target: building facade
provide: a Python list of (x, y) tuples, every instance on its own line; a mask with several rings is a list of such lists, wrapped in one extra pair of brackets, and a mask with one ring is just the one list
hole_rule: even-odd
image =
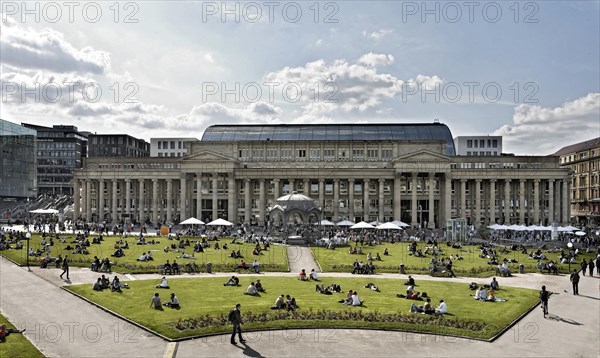
[(199, 140), (196, 138), (150, 138), (150, 157), (182, 157), (187, 155), (190, 144)]
[(456, 149), (456, 155), (463, 156), (500, 156), (502, 153), (502, 136), (459, 136), (454, 138)]
[(574, 220), (579, 224), (594, 226), (600, 225), (600, 137), (568, 146), (566, 146), (552, 155), (559, 157), (560, 165), (571, 170), (571, 210)]
[(37, 178), (36, 155), (36, 131), (32, 129), (10, 122), (0, 119), (0, 198), (26, 198), (36, 196)]
[(37, 188), (38, 194), (69, 195), (73, 194), (72, 180), (74, 170), (82, 167), (82, 158), (86, 157), (87, 147), (87, 134), (83, 132), (79, 132), (77, 127), (73, 126), (59, 125), (55, 125), (51, 127), (47, 127), (24, 123), (22, 125), (37, 131)]
[(430, 227), (444, 227), (449, 218), (463, 218), (477, 226), (493, 223), (518, 224), (548, 224), (554, 222), (567, 223), (569, 219), (569, 170), (560, 168), (557, 157), (481, 156), (456, 156), (451, 133), (447, 125), (429, 124), (305, 125), (250, 125), (210, 126), (200, 141), (192, 144), (189, 156), (179, 158), (88, 158), (83, 169), (76, 173), (75, 212), (83, 219), (123, 220), (176, 223), (191, 216), (207, 221), (224, 218), (235, 223), (269, 224), (268, 210), (281, 195), (297, 192), (315, 199), (322, 209), (322, 218), (331, 220), (374, 221), (402, 220), (415, 226)]
[(88, 157), (126, 157), (131, 158), (146, 157), (150, 157), (150, 147), (149, 143), (142, 139), (135, 138), (129, 135), (123, 134), (90, 134), (88, 137)]

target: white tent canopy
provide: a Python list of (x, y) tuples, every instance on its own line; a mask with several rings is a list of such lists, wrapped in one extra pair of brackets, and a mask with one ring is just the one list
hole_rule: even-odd
[(30, 213), (37, 214), (57, 214), (59, 211), (55, 209), (38, 209), (30, 211)]
[(410, 225), (401, 221), (397, 220), (390, 222), (400, 227), (409, 227)]
[(403, 229), (399, 226), (391, 222), (387, 222), (389, 223), (384, 223), (378, 226), (377, 227), (378, 230), (401, 230)]
[(333, 226), (336, 224), (328, 220), (323, 220), (318, 223), (322, 226)]
[(205, 224), (208, 226), (233, 226), (234, 224), (226, 220), (220, 218)]
[(363, 221), (360, 222), (356, 224), (351, 226), (350, 229), (371, 229), (375, 228), (374, 226), (370, 224)]
[(180, 225), (201, 225), (205, 224), (204, 222), (200, 220), (193, 217), (192, 217), (180, 222)]
[(340, 226), (351, 226), (355, 224), (354, 222), (348, 220), (344, 220), (339, 222), (335, 225)]
[(507, 226), (495, 223), (492, 225), (488, 226), (489, 229), (496, 230), (506, 230), (507, 228)]

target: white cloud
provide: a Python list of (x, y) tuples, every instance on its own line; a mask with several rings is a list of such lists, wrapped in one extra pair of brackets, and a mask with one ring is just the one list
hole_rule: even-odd
[(561, 107), (549, 108), (536, 105), (522, 104), (514, 108), (513, 121), (512, 125), (504, 125), (496, 130), (492, 135), (503, 135), (504, 151), (509, 152), (532, 154), (537, 153), (545, 153), (550, 154), (567, 145), (585, 140), (593, 137), (597, 137), (600, 131), (600, 93), (590, 93), (585, 96), (574, 100), (565, 102)]
[(368, 66), (375, 67), (382, 65), (389, 65), (393, 63), (394, 59), (393, 55), (389, 54), (377, 54), (370, 52), (359, 58), (358, 63), (360, 63)]
[(383, 39), (386, 36), (394, 32), (390, 29), (382, 29), (372, 32), (367, 32), (365, 29), (362, 33), (363, 36), (370, 39), (375, 41), (379, 41)]
[(322, 46), (323, 42), (323, 41), (322, 39), (318, 39), (315, 43), (315, 46)]
[(76, 48), (64, 39), (63, 34), (51, 29), (45, 29), (37, 31), (30, 28), (24, 29), (13, 24), (2, 28), (0, 35), (0, 51), (3, 63), (22, 69), (33, 70), (46, 70), (59, 73), (104, 74), (110, 69), (110, 57), (107, 52), (96, 50), (91, 47)]

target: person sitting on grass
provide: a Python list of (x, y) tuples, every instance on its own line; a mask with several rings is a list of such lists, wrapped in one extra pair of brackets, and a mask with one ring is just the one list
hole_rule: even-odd
[(493, 302), (496, 301), (495, 291), (494, 291), (491, 287), (487, 293), (487, 298), (484, 300), (489, 301)]
[(415, 286), (415, 282), (414, 278), (411, 278), (413, 277), (409, 275), (408, 277), (408, 281), (404, 283), (404, 285), (413, 286)]
[(116, 276), (115, 276), (111, 285), (111, 292), (117, 292), (121, 293), (122, 291), (122, 287), (119, 278)]
[(273, 309), (284, 309), (286, 305), (284, 301), (284, 294), (282, 294), (276, 299), (275, 304), (270, 308)]
[(102, 285), (101, 278), (98, 278), (97, 281), (94, 282), (93, 286), (93, 290), (97, 291), (101, 291), (102, 289)]
[(151, 302), (150, 307), (154, 307), (153, 308), (158, 310), (162, 310), (162, 305), (161, 300), (159, 296), (159, 294), (157, 291), (151, 300)]
[(262, 292), (264, 293), (266, 292), (262, 285), (261, 281), (259, 280), (261, 279), (258, 279), (255, 284), (255, 286), (258, 292)]
[(299, 276), (298, 279), (302, 281), (306, 281), (307, 280), (307, 276), (305, 270), (306, 269), (302, 269), (300, 273), (299, 272)]
[(446, 304), (443, 299), (439, 301), (441, 302), (440, 303), (439, 305), (435, 310), (435, 314), (444, 314), (448, 313), (447, 305)]
[(325, 284), (318, 285), (317, 283), (315, 290), (320, 293), (323, 294), (331, 295), (332, 293), (329, 289), (329, 287), (326, 288), (324, 285)]
[(109, 287), (110, 285), (109, 279), (104, 276), (106, 275), (102, 275), (101, 280), (101, 289), (104, 289)]
[(376, 258), (375, 258), (377, 261), (381, 261), (382, 259), (379, 253), (376, 253)]
[(173, 309), (180, 308), (179, 300), (178, 299), (173, 292), (172, 294), (171, 292), (170, 299), (170, 300), (164, 303), (164, 305)]
[(160, 284), (156, 285), (156, 289), (157, 288), (167, 289), (170, 288), (167, 281), (166, 277), (163, 276)]
[(293, 297), (289, 295), (286, 295), (286, 309), (289, 311), (293, 311), (297, 309), (298, 309), (298, 307), (296, 303), (296, 299)]
[(475, 299), (484, 301), (487, 300), (487, 293), (486, 289), (482, 286), (477, 289), (477, 290), (474, 297)]
[(4, 323), (3, 322), (0, 326), (0, 341), (5, 341), (5, 337), (12, 333), (22, 333), (26, 330), (25, 329), (21, 330), (11, 328), (7, 328), (7, 325)]
[(149, 251), (148, 252), (146, 255), (146, 261), (152, 261), (154, 260), (153, 257), (152, 253), (153, 252)]
[(492, 282), (491, 280), (490, 286), (492, 289), (497, 290), (499, 289), (499, 284), (497, 280), (496, 281), (496, 277), (493, 277)]
[(351, 303), (349, 303), (349, 305), (354, 306), (360, 306), (362, 305), (364, 301), (361, 301), (358, 296), (357, 291), (353, 291), (351, 298)]
[(238, 286), (239, 280), (236, 276), (232, 276), (224, 285), (225, 286)]
[(380, 292), (379, 291), (379, 290), (377, 286), (376, 285), (372, 283), (368, 283), (365, 287), (366, 288), (368, 288), (374, 291)]
[(387, 248), (385, 248), (383, 254), (384, 256), (388, 256), (389, 254), (389, 252)]
[(254, 282), (250, 282), (252, 283), (247, 287), (247, 291), (244, 293), (247, 295), (255, 296), (259, 296), (259, 294)]
[(318, 281), (318, 276), (316, 271), (314, 270), (316, 269), (312, 269), (310, 275), (310, 279), (316, 281)]
[(423, 306), (418, 306), (413, 303), (410, 308), (409, 312), (414, 313), (421, 313), (430, 314), (434, 312), (434, 311), (431, 306), (429, 297), (428, 299), (427, 297), (426, 301)]
[(141, 261), (142, 262), (147, 260), (147, 257), (145, 251), (137, 260), (137, 261)]

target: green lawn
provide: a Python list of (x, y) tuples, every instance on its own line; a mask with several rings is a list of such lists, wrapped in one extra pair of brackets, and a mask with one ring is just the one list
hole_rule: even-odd
[[(339, 246), (333, 250), (329, 250), (322, 247), (311, 247), (314, 258), (325, 272), (352, 272), (352, 265), (355, 260), (366, 262), (368, 253), (372, 253), (373, 259), (379, 253), (383, 261), (373, 261), (378, 272), (387, 272), (398, 273), (400, 264), (404, 264), (407, 273), (428, 274), (431, 255), (424, 257), (415, 257), (409, 254), (407, 241), (393, 244), (388, 243), (374, 246), (364, 246), (362, 255), (348, 253), (349, 246)], [(453, 270), (457, 276), (480, 277), (490, 277), (496, 274), (495, 271), (496, 265), (487, 265), (489, 260), (479, 257), (480, 251), (478, 246), (472, 245), (464, 246), (459, 250), (448, 246), (444, 243), (439, 245), (443, 252), (445, 257), (460, 255), (464, 260), (453, 261)], [(510, 251), (504, 254), (499, 253), (500, 263), (504, 258), (518, 261), (509, 265), (513, 272), (518, 272), (520, 263), (524, 265), (527, 273), (540, 272), (537, 268), (537, 260), (530, 259), (519, 251)], [(544, 255), (558, 262), (559, 252), (550, 252), (543, 250)], [(578, 263), (584, 258), (588, 259), (596, 256), (592, 253), (579, 254)], [(561, 273), (567, 273), (569, 265), (565, 264), (558, 264)], [(419, 248), (425, 251), (426, 243), (418, 243)], [(389, 256), (382, 255), (386, 247), (389, 251)], [(572, 269), (580, 267), (579, 263), (570, 265)]]
[[(264, 255), (252, 256), (253, 244), (231, 244), (231, 238), (223, 238), (218, 241), (219, 245), (228, 244), (228, 250), (214, 250), (214, 240), (209, 248), (202, 253), (194, 253), (195, 260), (177, 258), (184, 251), (190, 256), (193, 251), (193, 243), (198, 238), (184, 238), (190, 240), (191, 244), (178, 252), (163, 252), (164, 247), (179, 242), (175, 240), (169, 240), (164, 237), (145, 237), (148, 241), (153, 239), (157, 242), (152, 245), (136, 245), (137, 238), (133, 236), (123, 239), (129, 243), (129, 249), (124, 250), (125, 256), (120, 258), (110, 257), (115, 252), (114, 245), (122, 237), (116, 236), (105, 236), (101, 244), (91, 244), (88, 248), (90, 253), (86, 255), (80, 254), (73, 254), (73, 250), (65, 250), (66, 245), (74, 246), (73, 241), (74, 235), (59, 235), (68, 239), (63, 245), (55, 240), (51, 250), (51, 256), (56, 257), (59, 253), (63, 256), (68, 255), (73, 266), (80, 266), (89, 267), (95, 255), (101, 259), (107, 257), (114, 263), (113, 270), (123, 273), (138, 273), (157, 272), (157, 265), (162, 264), (167, 260), (176, 260), (181, 265), (194, 261), (202, 272), (206, 269), (202, 266), (210, 261), (213, 265), (213, 271), (231, 271), (241, 260), (229, 257), (232, 249), (239, 250), (247, 263), (251, 264), (254, 258), (258, 259), (261, 271), (288, 271), (288, 262), (285, 246), (277, 244), (271, 245), (268, 251), (263, 251)], [(26, 264), (26, 244), (22, 250), (10, 250), (0, 251), (1, 254), (22, 265)], [(41, 235), (33, 235), (29, 246), (35, 250), (41, 248)], [(141, 254), (148, 251), (152, 252), (154, 260), (149, 262), (137, 262)], [(30, 257), (30, 265), (39, 265), (39, 257)], [(90, 236), (88, 241), (92, 242), (94, 236)]]
[[(12, 333), (6, 337), (4, 341), (0, 341), (0, 357), (5, 358), (12, 358), (29, 357), (27, 358), (45, 357), (26, 337), (21, 334)], [(8, 328), (15, 328), (4, 316), (0, 314), (0, 323), (6, 323)]]
[[(170, 290), (154, 288), (158, 281), (129, 281), (131, 288), (119, 293), (113, 293), (107, 290), (100, 292), (93, 291), (90, 284), (66, 287), (94, 302), (170, 338), (181, 338), (191, 336), (230, 332), (231, 326), (226, 323), (226, 314), (239, 302), (246, 321), (245, 330), (281, 329), (309, 327), (336, 327), (411, 330), (487, 339), (493, 337), (537, 302), (537, 291), (518, 288), (503, 288), (496, 293), (509, 302), (479, 302), (470, 297), (474, 292), (469, 290), (466, 284), (426, 281), (417, 282), (416, 290), (428, 293), (435, 307), (441, 298), (446, 301), (451, 315), (441, 317), (407, 313), (412, 302), (423, 304), (423, 302), (398, 298), (395, 294), (404, 292), (406, 288), (400, 280), (375, 278), (367, 276), (352, 278), (333, 278), (322, 281), (326, 286), (337, 282), (345, 292), (350, 289), (358, 290), (360, 299), (365, 301), (364, 307), (349, 307), (338, 302), (346, 293), (326, 295), (315, 292), (315, 282), (302, 282), (290, 277), (262, 277), (261, 281), (267, 292), (255, 297), (243, 294), (249, 283), (258, 277), (241, 276), (240, 287), (224, 287), (225, 278), (179, 279), (169, 280)], [(180, 310), (168, 309), (159, 311), (149, 307), (151, 298), (158, 291), (163, 301), (168, 299), (170, 292), (175, 292), (183, 306)], [(269, 309), (281, 293), (294, 295), (300, 308), (295, 315)], [(364, 287), (369, 281), (379, 286), (380, 293)]]

